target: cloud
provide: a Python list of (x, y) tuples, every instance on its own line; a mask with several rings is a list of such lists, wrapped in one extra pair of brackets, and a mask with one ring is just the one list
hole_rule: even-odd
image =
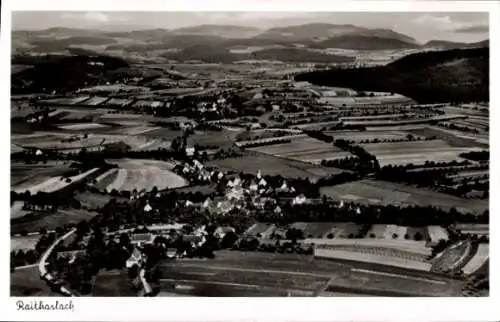
[(459, 28), (463, 28), (464, 26), (462, 23), (453, 21), (450, 16), (437, 16), (427, 14), (420, 16), (413, 20), (413, 23), (419, 25), (427, 27), (444, 31), (451, 31), (455, 30)]
[(83, 21), (91, 23), (100, 23), (117, 22), (126, 21), (125, 17), (121, 16), (111, 16), (111, 14), (104, 13), (102, 12), (90, 11), (88, 12), (77, 12), (65, 13), (62, 17), (69, 20), (76, 20)]
[(489, 31), (489, 26), (487, 25), (477, 25), (475, 26), (466, 27), (458, 28), (455, 31), (455, 32), (460, 33), (472, 33), (470, 34), (477, 33), (488, 33)]

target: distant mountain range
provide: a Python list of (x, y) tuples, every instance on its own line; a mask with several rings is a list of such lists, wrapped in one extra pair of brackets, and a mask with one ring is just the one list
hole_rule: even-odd
[(331, 48), (362, 50), (381, 50), (413, 48), (435, 48), (439, 49), (466, 48), (487, 45), (488, 41), (471, 44), (434, 40), (422, 45), (413, 38), (389, 29), (372, 29), (350, 25), (341, 25), (321, 23), (306, 24), (262, 30), (258, 28), (233, 25), (202, 25), (169, 30), (165, 29), (145, 29), (129, 31), (90, 30), (86, 29), (60, 28), (52, 28), (44, 30), (28, 31), (13, 31), (13, 47), (20, 48), (26, 46), (38, 51), (54, 51), (61, 50), (69, 46), (87, 45), (98, 46), (110, 46), (106, 49), (135, 51), (139, 52), (146, 51), (168, 49), (183, 49), (202, 44), (222, 47), (228, 49), (238, 46), (269, 46), (273, 45), (294, 46), (301, 46), (318, 49)]

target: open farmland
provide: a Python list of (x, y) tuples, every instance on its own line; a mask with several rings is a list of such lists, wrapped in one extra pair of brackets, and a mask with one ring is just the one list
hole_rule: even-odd
[(467, 134), (449, 130), (433, 126), (427, 126), (425, 127), (405, 130), (408, 132), (415, 135), (429, 137), (436, 137), (439, 139), (444, 141), (452, 147), (473, 147), (488, 148), (489, 144), (488, 140), (480, 139), (476, 138), (472, 135)]
[(14, 163), (11, 162), (10, 175), (11, 185), (11, 189), (25, 186), (36, 185), (45, 182), (48, 178), (64, 175), (73, 171), (69, 166), (70, 165), (63, 162), (49, 162), (46, 164), (40, 164), (32, 165), (34, 164)]
[(135, 189), (139, 191), (144, 190), (149, 191), (155, 186), (159, 189), (174, 188), (186, 186), (187, 184), (186, 180), (171, 171), (173, 165), (166, 162), (150, 160), (122, 159), (120, 160), (109, 160), (110, 163), (116, 164), (120, 167), (115, 171), (109, 171), (106, 176), (100, 178), (95, 186), (100, 189), (105, 189), (110, 191), (115, 189), (119, 191), (123, 190), (130, 191)]
[(460, 211), (480, 213), (490, 208), (487, 200), (481, 200), (477, 199), (471, 200), (467, 200), (430, 190), (415, 188), (400, 184), (373, 180), (362, 180), (360, 181), (342, 184), (335, 186), (321, 188), (320, 193), (336, 200), (342, 200), (368, 204), (418, 205), (425, 206), (427, 205), (445, 209), (449, 209), (453, 207)]
[(109, 127), (107, 125), (96, 123), (76, 123), (78, 124), (59, 125), (58, 127), (64, 130), (79, 131), (91, 130)]
[(40, 235), (33, 235), (29, 236), (19, 236), (11, 237), (11, 241), (10, 250), (12, 251), (23, 250), (27, 250), (34, 249), (36, 245), (40, 238)]
[(47, 297), (60, 296), (59, 294), (52, 292), (49, 286), (40, 278), (40, 274), (37, 266), (32, 266), (30, 267), (17, 269), (10, 274), (10, 296), (17, 297), (28, 297), (26, 296), (35, 297), (45, 296)]
[[(45, 133), (34, 136), (27, 136), (29, 135), (13, 137), (12, 142), (26, 148), (34, 148), (69, 152), (74, 151), (79, 152), (80, 149), (85, 148), (96, 148), (103, 144), (117, 141), (122, 137), (120, 136), (116, 137), (98, 134), (89, 134), (86, 138), (81, 135), (76, 134), (76, 135), (61, 133), (49, 132), (51, 133)], [(98, 128), (99, 131), (102, 128)]]
[(394, 253), (398, 256), (406, 254), (408, 258), (421, 261), (425, 261), (427, 256), (431, 254), (431, 249), (427, 247), (425, 241), (406, 240), (384, 239), (360, 238), (337, 238), (329, 239), (307, 238), (303, 242), (320, 246), (325, 249), (350, 250), (354, 252), (363, 252), (372, 248), (376, 248), (382, 251), (385, 250), (391, 251), (393, 250), (400, 253)]
[(348, 152), (346, 152), (330, 144), (308, 137), (300, 137), (293, 140), (289, 143), (276, 144), (248, 149), (250, 150), (279, 157), (306, 162), (319, 163), (323, 160), (332, 160), (341, 158), (352, 155)]
[(250, 227), (245, 231), (244, 235), (247, 236), (258, 237), (256, 236), (264, 237), (262, 238), (268, 237), (276, 230), (276, 226), (274, 224), (262, 223), (256, 223)]
[(14, 190), (18, 193), (22, 193), (28, 190), (32, 195), (37, 193), (40, 191), (49, 193), (57, 191), (71, 184), (79, 181), (85, 179), (85, 178), (98, 170), (98, 168), (94, 168), (92, 169), (80, 174), (68, 177), (68, 180), (61, 177), (52, 177), (44, 181), (37, 184), (33, 184), (32, 182), (27, 182), (16, 186)]
[(24, 204), (24, 201), (16, 201), (11, 205), (10, 212), (10, 218), (16, 218), (21, 217), (27, 214), (28, 213), (26, 209), (25, 211), (23, 208)]
[(92, 292), (92, 296), (101, 297), (134, 297), (139, 295), (131, 289), (131, 284), (126, 272), (124, 271), (113, 270), (111, 271), (101, 270), (97, 275), (94, 282), (94, 286)]
[(99, 209), (108, 203), (111, 198), (117, 199), (117, 200), (122, 202), (126, 200), (126, 199), (115, 196), (111, 197), (112, 196), (97, 193), (93, 193), (87, 191), (80, 193), (79, 191), (74, 198), (79, 201), (82, 207), (85, 207), (90, 210), (95, 209)]
[(94, 133), (88, 134), (86, 138), (81, 135), (72, 135), (52, 133), (47, 133), (40, 137), (36, 136), (29, 137), (25, 136), (11, 140), (22, 146), (43, 149), (49, 149), (67, 153), (72, 152), (79, 152), (82, 148), (91, 149), (102, 149), (106, 144), (119, 142), (121, 141), (130, 146), (132, 150), (155, 150), (159, 148), (170, 148), (170, 141), (165, 140), (158, 138), (149, 137), (145, 135), (148, 131), (158, 129), (153, 127), (141, 125), (137, 126), (117, 128), (104, 128), (94, 129)]
[(112, 110), (100, 108), (87, 109), (74, 107), (65, 107), (59, 108), (59, 106), (56, 110), (57, 114), (56, 115), (56, 119), (62, 121), (73, 120), (92, 119), (97, 118), (107, 113)]
[[(289, 293), (302, 292), (304, 296), (328, 296), (324, 291), (330, 292), (381, 295), (376, 292), (391, 296), (435, 296), (439, 295), (458, 296), (461, 282), (433, 276), (428, 273), (422, 272), (408, 271), (391, 267), (374, 266), (367, 263), (359, 263), (319, 259), (300, 255), (218, 251), (215, 259), (208, 261), (202, 260), (165, 261), (160, 265), (164, 277), (161, 281), (162, 290), (177, 293), (179, 288), (174, 285), (181, 285), (184, 290), (192, 290), (187, 294), (197, 296), (252, 296), (242, 290), (236, 294), (227, 289), (235, 286), (268, 290), (260, 296), (276, 296), (276, 292)], [(200, 284), (211, 285), (212, 282), (218, 285), (213, 292), (201, 294), (196, 292)]]
[(376, 143), (362, 144), (363, 149), (364, 148), (370, 153), (376, 156), (381, 166), (390, 165), (401, 165), (413, 163), (414, 165), (423, 164), (427, 161), (442, 162), (449, 162), (455, 160), (462, 161), (458, 154), (481, 149), (477, 148), (466, 148), (452, 147), (442, 140), (433, 140), (429, 141), (413, 141), (393, 143)]
[(296, 177), (316, 179), (341, 172), (339, 169), (331, 168), (325, 168), (297, 161), (283, 159), (265, 155), (247, 155), (245, 156), (214, 160), (207, 163), (208, 166), (213, 166), (225, 171), (252, 173), (256, 173), (261, 170), (262, 175), (280, 175), (284, 177)]
[(31, 232), (39, 232), (43, 228), (50, 230), (54, 230), (58, 227), (60, 227), (70, 223), (75, 225), (82, 220), (88, 220), (97, 215), (97, 213), (91, 212), (84, 210), (68, 209), (66, 210), (59, 210), (55, 213), (44, 213), (38, 212), (30, 213), (22, 217), (11, 219), (11, 234), (16, 234), (24, 232), (22, 231)]
[(432, 261), (432, 271), (437, 272), (457, 272), (464, 268), (468, 262), (472, 259), (474, 255), (477, 251), (477, 245), (473, 244), (469, 241), (461, 241), (454, 244), (447, 248), (442, 252), (437, 255)]
[(430, 241), (437, 244), (440, 240), (447, 240), (449, 239), (449, 235), (446, 229), (442, 227), (438, 226), (427, 226), (427, 231)]
[(189, 136), (187, 140), (188, 146), (200, 145), (201, 146), (217, 146), (220, 148), (227, 148), (232, 146), (236, 136), (240, 132), (236, 131), (221, 130), (223, 131), (197, 131), (192, 135)]
[(331, 135), (336, 140), (341, 139), (359, 142), (367, 140), (372, 140), (376, 138), (380, 140), (380, 141), (385, 140), (399, 140), (404, 139), (408, 134), (402, 131), (392, 130), (380, 130), (378, 131), (325, 131), (324, 134)]
[(490, 253), (489, 244), (479, 244), (478, 248), (476, 252), (469, 262), (463, 267), (463, 270), (466, 275), (469, 275), (474, 273), (477, 271), (484, 265), (488, 262)]
[(291, 228), (294, 228), (302, 230), (304, 234), (304, 237), (311, 238), (322, 238), (331, 232), (333, 227), (335, 226), (335, 223), (309, 222), (311, 223), (303, 222), (296, 222), (291, 225)]
[(304, 237), (309, 238), (344, 238), (359, 237), (362, 227), (354, 223), (332, 222), (334, 223), (295, 223), (291, 226), (298, 228), (304, 224)]
[(168, 128), (155, 128), (142, 134), (144, 135), (143, 136), (150, 138), (157, 138), (162, 139), (167, 141), (171, 141), (178, 137), (181, 137), (183, 134), (182, 130), (175, 130)]
[(457, 224), (456, 226), (455, 224), (455, 229), (459, 230), (461, 233), (468, 234), (475, 234), (480, 236), (483, 235), (489, 235), (489, 225), (487, 224)]
[(108, 100), (108, 98), (106, 97), (101, 97), (95, 96), (97, 97), (92, 97), (89, 99), (82, 102), (80, 103), (90, 106), (96, 106), (101, 104)]

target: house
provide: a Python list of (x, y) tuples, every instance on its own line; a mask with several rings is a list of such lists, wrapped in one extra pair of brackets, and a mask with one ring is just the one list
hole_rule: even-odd
[(148, 244), (153, 242), (155, 236), (153, 234), (147, 233), (135, 233), (137, 234), (132, 234), (131, 239), (131, 243), (136, 245), (143, 244)]
[(186, 147), (185, 152), (187, 156), (193, 156), (195, 151), (194, 147)]
[(227, 233), (231, 232), (235, 232), (235, 229), (232, 227), (224, 226), (220, 226), (215, 230), (214, 235), (215, 235), (219, 238), (223, 238)]
[(142, 253), (136, 248), (135, 247), (129, 259), (127, 259), (126, 263), (126, 267), (129, 268), (134, 267), (132, 266), (136, 265), (140, 266), (142, 262)]
[(295, 197), (293, 201), (292, 202), (293, 205), (298, 205), (306, 203), (307, 199), (306, 198), (303, 194), (298, 195), (300, 196)]

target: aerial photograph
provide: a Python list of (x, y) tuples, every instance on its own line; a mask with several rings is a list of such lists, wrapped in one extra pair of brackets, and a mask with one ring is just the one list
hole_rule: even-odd
[(489, 297), (489, 14), (485, 12), (247, 12), (16, 11), (12, 13), (11, 55), (10, 218), (10, 296), (18, 297)]

